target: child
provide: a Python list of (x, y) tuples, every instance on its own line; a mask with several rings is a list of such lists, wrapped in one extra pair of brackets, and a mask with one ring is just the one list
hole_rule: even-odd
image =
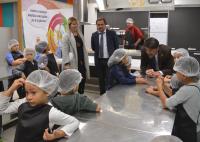
[(76, 113), (80, 111), (85, 111), (100, 112), (100, 108), (99, 105), (91, 101), (88, 97), (78, 93), (77, 90), (78, 92), (79, 83), (81, 82), (82, 78), (81, 74), (76, 70), (74, 69), (68, 69), (61, 72), (59, 78), (60, 82), (59, 85), (59, 91), (61, 95), (57, 96), (50, 101), (54, 107), (55, 107), (63, 112), (67, 113), (68, 114), (72, 114)]
[[(13, 39), (8, 42), (8, 46), (9, 52), (7, 53), (5, 58), (9, 66), (15, 67), (22, 64), (26, 61), (26, 57), (25, 59), (23, 55), (19, 50), (19, 42), (17, 40)], [(24, 98), (25, 96), (25, 92), (23, 87), (18, 88), (17, 90), (19, 97), (20, 98)], [(14, 74), (12, 78), (8, 80), (8, 87), (10, 87), (14, 81), (14, 80), (19, 78), (22, 76), (15, 75)]]
[(185, 142), (197, 142), (197, 136), (199, 136), (200, 126), (199, 122), (200, 118), (200, 83), (198, 82), (199, 78), (199, 64), (197, 60), (195, 58), (191, 57), (183, 57), (183, 58), (178, 59), (173, 68), (176, 73), (178, 80), (182, 82), (184, 84), (174, 95), (169, 98), (166, 97), (163, 91), (162, 82), (163, 84), (163, 79), (159, 78), (156, 81), (159, 93), (158, 94), (161, 100), (162, 104), (164, 108), (171, 108), (176, 107), (177, 109), (172, 135), (174, 135), (178, 137)]
[(7, 53), (5, 58), (9, 66), (16, 66), (21, 64), (25, 62), (26, 60), (23, 55), (19, 50), (19, 42), (17, 40), (13, 39), (8, 42), (8, 46), (9, 52)]
[(172, 53), (174, 60), (175, 63), (179, 58), (184, 57), (189, 57), (189, 52), (185, 49), (183, 48), (179, 48), (177, 49)]
[(123, 49), (117, 49), (117, 51), (116, 49), (110, 58), (109, 57), (108, 64), (108, 86), (107, 88), (109, 89), (118, 84), (134, 84), (138, 83), (145, 84), (148, 82), (144, 78), (132, 76), (129, 72), (127, 68), (128, 58), (126, 51)]
[(41, 54), (41, 57), (44, 58), (46, 56), (48, 60), (47, 62), (47, 66), (49, 71), (52, 75), (58, 76), (59, 72), (58, 66), (55, 59), (54, 54), (49, 51), (49, 48), (47, 42), (43, 41), (40, 41), (35, 47), (36, 51)]
[[(61, 112), (55, 108), (47, 104), (48, 100), (48, 95), (54, 91), (57, 86), (59, 81), (58, 78), (50, 74), (46, 71), (42, 70), (36, 70), (27, 77), (26, 81), (21, 78), (15, 81), (11, 87), (6, 91), (0, 95), (0, 110), (1, 114), (15, 113), (18, 112), (18, 123), (16, 129), (15, 138), (14, 142), (38, 142), (49, 141), (66, 136), (71, 136), (73, 132), (77, 129), (79, 124), (78, 120), (73, 117)], [(26, 93), (26, 98), (17, 100), (17, 101), (9, 103), (9, 100), (13, 92), (19, 87), (25, 85)], [(61, 125), (61, 128), (55, 130), (51, 133), (47, 130), (52, 128), (55, 124), (57, 125)]]
[(39, 70), (38, 69), (37, 61), (35, 60), (34, 59), (35, 54), (35, 50), (31, 48), (25, 48), (24, 51), (24, 55), (26, 59), (26, 61), (22, 64), (20, 65), (16, 68), (18, 72), (19, 70), (20, 74), (21, 72), (26, 76), (24, 77), (28, 77), (29, 74), (35, 70)]

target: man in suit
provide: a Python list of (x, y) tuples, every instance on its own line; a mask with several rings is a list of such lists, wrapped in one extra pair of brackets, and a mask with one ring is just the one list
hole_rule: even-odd
[(101, 95), (105, 93), (106, 89), (106, 81), (108, 69), (107, 63), (109, 58), (116, 49), (119, 48), (117, 36), (115, 32), (110, 30), (106, 29), (106, 23), (107, 25), (105, 18), (99, 18), (96, 20), (97, 30), (97, 31), (92, 34), (91, 40), (91, 44), (92, 50), (96, 53), (94, 54), (95, 60), (95, 64), (96, 70), (98, 74), (99, 80), (100, 89), (100, 93)]
[(160, 76), (171, 75), (173, 71), (173, 67), (174, 63), (173, 57), (171, 54), (171, 48), (165, 45), (159, 45), (159, 41), (157, 39), (153, 38), (148, 38), (145, 42), (142, 50), (141, 51), (141, 67), (140, 65), (142, 75), (146, 75), (150, 77), (156, 77)]

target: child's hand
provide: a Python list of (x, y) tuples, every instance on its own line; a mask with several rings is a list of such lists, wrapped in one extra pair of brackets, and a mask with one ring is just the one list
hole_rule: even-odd
[(140, 77), (136, 77), (136, 83), (141, 84), (148, 84), (148, 81), (145, 79)]
[(157, 88), (153, 86), (148, 86), (150, 87), (146, 88), (146, 93), (156, 96), (158, 96), (158, 92)]
[(20, 87), (24, 85), (25, 81), (23, 78), (22, 78), (15, 80), (11, 86), (7, 91), (5, 91), (4, 95), (6, 96), (10, 96), (9, 97), (13, 95), (14, 91), (18, 89)]
[(167, 83), (171, 81), (171, 77), (172, 76), (169, 75), (165, 76), (164, 81), (165, 82)]
[(15, 80), (9, 89), (13, 90), (14, 91), (18, 89), (20, 87), (24, 85), (25, 81), (23, 78), (22, 78)]
[(156, 79), (156, 83), (159, 91), (160, 88), (161, 90), (163, 86), (164, 78), (163, 77), (159, 77)]
[(58, 138), (64, 137), (65, 135), (64, 131), (60, 130), (54, 130), (53, 133), (49, 133), (47, 128), (46, 130), (45, 128), (45, 131), (43, 135), (43, 139), (46, 141), (49, 141), (54, 140)]

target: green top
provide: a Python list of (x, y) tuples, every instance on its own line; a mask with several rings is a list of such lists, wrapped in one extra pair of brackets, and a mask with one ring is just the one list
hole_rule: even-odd
[(96, 112), (97, 104), (95, 103), (86, 96), (82, 95), (78, 93), (77, 94), (69, 95), (60, 95), (53, 98), (52, 98), (50, 102), (51, 102), (53, 106), (65, 113), (68, 114), (72, 114), (76, 113), (80, 111), (91, 111)]

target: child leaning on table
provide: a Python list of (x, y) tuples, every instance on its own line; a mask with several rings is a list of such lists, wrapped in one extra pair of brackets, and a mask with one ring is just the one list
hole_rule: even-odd
[(58, 90), (60, 94), (50, 100), (51, 104), (58, 109), (65, 113), (69, 114), (73, 114), (78, 112), (81, 111), (100, 112), (100, 110), (101, 110), (99, 105), (95, 103), (86, 96), (82, 95), (84, 94), (79, 94), (78, 91), (79, 83), (81, 82), (82, 78), (82, 77), (79, 71), (75, 69), (68, 69), (63, 71), (62, 71), (59, 76), (59, 80), (60, 80), (59, 84), (59, 88)]
[[(177, 91), (178, 91), (179, 88), (183, 85), (177, 78), (176, 74), (171, 75), (173, 76), (169, 75), (166, 75), (164, 79), (163, 86), (164, 91), (166, 94), (166, 95), (170, 97), (171, 96)], [(175, 64), (177, 60), (183, 57), (189, 57), (189, 53), (186, 49), (182, 48), (180, 48), (176, 49), (172, 54), (174, 59)], [(158, 90), (156, 86), (148, 86), (150, 87), (146, 88), (146, 92), (152, 95), (157, 96), (158, 96)]]
[(161, 100), (162, 104), (164, 108), (171, 108), (169, 109), (176, 107), (177, 109), (173, 128), (172, 135), (174, 135), (178, 137), (185, 142), (197, 142), (197, 138), (199, 140), (200, 125), (199, 121), (200, 121), (200, 93), (199, 72), (199, 64), (197, 60), (195, 58), (191, 57), (183, 57), (176, 62), (173, 69), (176, 71), (176, 75), (179, 81), (180, 81), (184, 84), (183, 85), (174, 95), (169, 98), (166, 97), (163, 91), (163, 86), (162, 88), (163, 79), (159, 77), (156, 81), (159, 93), (158, 94)]
[[(48, 100), (48, 95), (54, 91), (57, 86), (59, 81), (58, 78), (50, 74), (46, 71), (42, 70), (36, 70), (29, 75), (26, 80), (21, 78), (15, 81), (11, 87), (6, 91), (0, 95), (0, 110), (1, 114), (5, 114), (16, 113), (18, 112), (18, 121), (16, 129), (15, 138), (14, 142), (41, 142), (48, 141), (67, 136), (67, 137), (71, 136), (73, 132), (77, 129), (79, 125), (79, 121), (75, 118), (62, 112), (51, 106), (47, 104)], [(14, 102), (9, 102), (11, 95), (18, 87), (25, 85), (26, 93), (26, 98), (18, 100)], [(60, 128), (55, 130), (51, 133), (49, 131), (55, 125), (61, 126)]]

